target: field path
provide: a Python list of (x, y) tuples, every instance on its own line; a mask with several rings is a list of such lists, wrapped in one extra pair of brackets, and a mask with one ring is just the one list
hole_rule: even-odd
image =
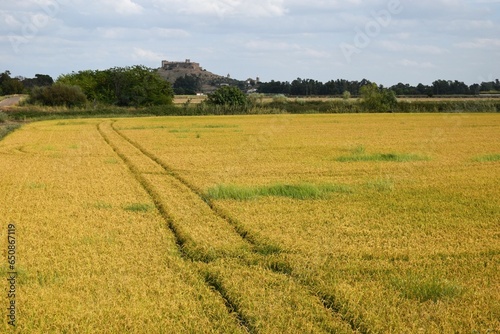
[(7, 98), (1, 101), (0, 102), (0, 108), (5, 107), (9, 107), (17, 104), (20, 102), (21, 96), (14, 96)]
[[(315, 328), (314, 332), (331, 332), (354, 333), (353, 324), (334, 311), (331, 304), (305, 286), (295, 277), (291, 275), (292, 269), (282, 255), (285, 251), (263, 239), (258, 235), (246, 230), (226, 212), (219, 208), (198, 189), (186, 181), (162, 161), (136, 143), (124, 136), (109, 120), (98, 125), (98, 130), (104, 139), (125, 163), (135, 177), (149, 194), (175, 236), (180, 250), (186, 260), (195, 262), (208, 285), (218, 292), (225, 302), (229, 313), (235, 313), (242, 327), (250, 333), (283, 331), (285, 329), (273, 327), (281, 321), (277, 318), (290, 317), (288, 324), (292, 332), (302, 332), (307, 329)], [(264, 304), (270, 304), (277, 314), (253, 309), (255, 305)], [(283, 308), (310, 315), (297, 319), (293, 313), (283, 314)], [(251, 295), (246, 294), (243, 289), (247, 284), (249, 288), (258, 290)], [(276, 287), (269, 290), (269, 285)]]

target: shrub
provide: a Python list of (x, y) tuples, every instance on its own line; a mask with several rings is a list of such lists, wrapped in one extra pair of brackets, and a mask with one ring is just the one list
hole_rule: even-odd
[(40, 104), (50, 106), (68, 106), (66, 107), (84, 106), (87, 101), (86, 97), (79, 86), (73, 86), (62, 84), (55, 84), (55, 85), (44, 87), (35, 87), (32, 91), (30, 95), (30, 103), (36, 104)]
[(247, 106), (247, 97), (239, 88), (232, 86), (223, 86), (218, 89), (213, 93), (208, 95), (207, 103), (211, 105), (236, 106)]
[(0, 123), (5, 123), (7, 121), (8, 117), (8, 115), (1, 111), (0, 112)]
[(282, 94), (278, 94), (278, 95), (273, 96), (272, 102), (275, 103), (282, 104), (286, 104), (288, 101), (286, 96)]
[(362, 104), (363, 108), (367, 111), (374, 112), (384, 112), (393, 111), (397, 105), (397, 101), (395, 93), (393, 91), (384, 89), (379, 89), (377, 85), (374, 83), (361, 87), (360, 91)]
[(254, 107), (258, 105), (262, 105), (264, 97), (264, 94), (256, 93), (251, 93), (253, 94), (249, 94), (247, 98), (250, 105)]

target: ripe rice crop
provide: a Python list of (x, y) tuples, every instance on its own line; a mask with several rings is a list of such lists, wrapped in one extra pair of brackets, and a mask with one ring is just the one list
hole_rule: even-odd
[[(18, 330), (26, 332), (75, 332), (362, 333), (450, 333), (495, 332), (500, 330), (500, 233), (500, 166), (495, 156), (500, 144), (500, 118), (495, 114), (281, 115), (173, 117), (47, 121), (27, 125), (0, 141), (1, 194), (0, 216), (18, 226)], [(0, 270), (4, 277), (7, 270), (5, 260)], [(4, 227), (1, 247), (6, 250)]]
[[(80, 333), (158, 332), (169, 331), (175, 332), (196, 331), (201, 328), (216, 332), (243, 332), (235, 318), (228, 313), (222, 299), (218, 297), (190, 265), (181, 258), (173, 237), (145, 191), (134, 180), (123, 163), (110, 164), (105, 161), (116, 155), (97, 132), (95, 120), (79, 125), (69, 121), (62, 127), (53, 122), (43, 122), (26, 125), (0, 142), (0, 164), (2, 172), (0, 182), (1, 218), (1, 250), (7, 250), (6, 235), (8, 222), (16, 225), (17, 233), (17, 319), (16, 330), (21, 333), (40, 333), (57, 332)], [(5, 311), (2, 312), (1, 333), (10, 331)], [(0, 264), (2, 280), (8, 275), (5, 257)], [(6, 298), (2, 298), (2, 310), (7, 310)]]

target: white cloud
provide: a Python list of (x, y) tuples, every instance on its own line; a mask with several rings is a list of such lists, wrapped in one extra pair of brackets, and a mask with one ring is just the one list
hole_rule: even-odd
[(124, 15), (129, 15), (138, 14), (142, 13), (142, 12), (144, 8), (140, 5), (136, 3), (131, 0), (100, 0), (109, 7), (114, 9), (117, 13)]
[(486, 38), (478, 38), (474, 40), (466, 42), (458, 43), (455, 44), (456, 47), (470, 49), (495, 49), (500, 48), (500, 39)]
[(265, 40), (252, 40), (244, 43), (244, 48), (253, 52), (257, 52), (268, 53), (278, 52), (282, 54), (286, 53), (304, 57), (307, 59), (318, 58), (327, 58), (331, 56), (330, 53), (315, 48), (302, 46), (296, 43), (290, 43), (281, 41)]
[(15, 16), (7, 12), (0, 12), (0, 22), (3, 22), (3, 28), (16, 29), (21, 28), (22, 24)]
[(428, 69), (435, 68), (436, 66), (430, 62), (419, 62), (411, 60), (405, 59), (403, 59), (398, 62), (398, 63), (403, 66), (406, 67), (410, 67), (422, 69)]
[(176, 29), (158, 28), (154, 28), (150, 30), (145, 30), (145, 32), (149, 37), (158, 38), (166, 38), (170, 39), (175, 38), (186, 38), (191, 36), (191, 35), (188, 31), (181, 29)]
[(190, 35), (187, 31), (180, 29), (153, 28), (149, 29), (142, 29), (122, 27), (109, 27), (104, 28), (96, 28), (96, 34), (101, 37), (106, 39), (136, 41), (140, 40), (157, 39), (171, 39), (186, 38), (190, 36)]
[(151, 62), (155, 62), (160, 63), (161, 60), (167, 59), (167, 56), (163, 54), (157, 53), (153, 51), (135, 47), (132, 56), (133, 59), (140, 61)]
[[(223, 74), (229, 72), (237, 79), (258, 71), (261, 77), (280, 80), (301, 76), (325, 81), (338, 78), (365, 78), (390, 84), (392, 80), (429, 82), (444, 77), (472, 82), (481, 73), (497, 72), (496, 59), (500, 53), (500, 18), (495, 1), (451, 0), (425, 0), (417, 1), (399, 0), (404, 8), (377, 34), (371, 34), (369, 47), (361, 48), (359, 56), (347, 67), (337, 45), (344, 42), (352, 43), (359, 34), (365, 32), (367, 23), (376, 19), (372, 14), (388, 8), (388, 0), (180, 0), (0, 0), (0, 48), (8, 58), (1, 63), (15, 74), (29, 76), (42, 72), (53, 74), (81, 69), (103, 68), (141, 63), (157, 67), (162, 58), (173, 59), (192, 58), (207, 68)], [(37, 21), (39, 28), (30, 30), (27, 25)], [(12, 36), (20, 38), (14, 48), (11, 40)], [(398, 66), (398, 71), (391, 71), (393, 63)]]
[(447, 53), (447, 50), (443, 48), (437, 46), (431, 45), (405, 44), (393, 41), (385, 40), (386, 41), (381, 41), (380, 45), (385, 49), (390, 51), (397, 52), (405, 52), (425, 54), (429, 54), (438, 55), (442, 54)]
[(244, 44), (245, 48), (254, 51), (291, 51), (300, 49), (300, 47), (296, 44), (284, 42), (280, 42), (268, 40), (251, 40)]
[(97, 16), (113, 14), (114, 15), (119, 14), (125, 16), (137, 15), (143, 13), (145, 8), (137, 2), (143, 1), (141, 0), (72, 0), (53, 0), (64, 7), (71, 8), (71, 10), (77, 13), (85, 15), (97, 15)]
[(203, 15), (216, 16), (220, 18), (234, 16), (239, 16), (255, 18), (262, 17), (270, 17), (281, 16), (285, 14), (286, 10), (284, 6), (284, 0), (256, 0), (251, 2), (244, 0), (214, 0), (210, 1), (196, 0), (154, 0), (157, 6), (168, 12), (177, 11), (175, 12), (192, 15)]
[(362, 5), (369, 6), (373, 4), (376, 0), (367, 1), (357, 0), (312, 0), (306, 1), (300, 0), (289, 0), (285, 2), (287, 6), (308, 9), (345, 9), (349, 8), (358, 7)]

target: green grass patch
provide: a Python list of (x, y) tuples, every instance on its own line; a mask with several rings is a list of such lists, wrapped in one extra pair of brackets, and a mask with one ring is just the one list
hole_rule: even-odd
[(28, 188), (31, 189), (44, 189), (46, 188), (46, 184), (42, 183), (32, 182), (28, 184)]
[(128, 211), (137, 212), (147, 212), (153, 209), (153, 206), (149, 204), (141, 203), (133, 203), (124, 207), (124, 210)]
[(64, 279), (60, 273), (56, 272), (45, 272), (37, 271), (34, 278), (38, 285), (42, 287), (48, 286), (56, 284), (56, 285), (61, 283), (65, 280)]
[(479, 162), (493, 162), (500, 161), (500, 154), (490, 154), (488, 155), (479, 156), (475, 158), (474, 157), (474, 161)]
[(88, 122), (82, 121), (59, 121), (61, 122), (57, 122), (55, 125), (59, 126), (72, 125), (83, 125), (88, 124)]
[(109, 164), (118, 164), (119, 161), (117, 159), (113, 158), (109, 158), (105, 160), (104, 159), (104, 163)]
[(112, 207), (112, 205), (108, 203), (100, 201), (97, 202), (92, 205), (92, 206), (97, 209), (111, 209)]
[[(23, 267), (17, 264), (16, 265), (15, 267), (16, 271), (16, 282), (19, 284), (25, 284), (27, 283), (29, 279), (28, 275), (28, 271)], [(0, 277), (5, 278), (9, 277), (12, 271), (9, 267), (8, 265), (1, 265), (0, 268)]]
[(412, 154), (385, 153), (377, 153), (375, 154), (356, 154), (348, 156), (342, 156), (335, 159), (336, 161), (343, 162), (352, 162), (371, 161), (394, 162), (403, 162), (418, 161), (427, 160), (427, 158), (418, 155)]
[(247, 200), (259, 197), (271, 196), (286, 197), (296, 199), (318, 199), (325, 198), (328, 194), (338, 192), (351, 192), (351, 189), (345, 185), (335, 185), (331, 184), (317, 185), (306, 183), (293, 185), (289, 184), (277, 184), (265, 186), (247, 187), (235, 185), (218, 185), (208, 189), (208, 196), (214, 199), (226, 199)]
[(45, 145), (44, 147), (43, 145), (41, 149), (45, 151), (54, 151), (57, 149), (54, 146), (50, 145)]
[(239, 125), (227, 124), (209, 124), (201, 126), (203, 128), (213, 129), (222, 128), (235, 128), (239, 127)]
[(376, 153), (370, 154), (366, 153), (366, 149), (363, 145), (359, 145), (352, 149), (350, 155), (341, 156), (336, 158), (335, 161), (342, 162), (355, 162), (370, 161), (393, 162), (403, 162), (418, 161), (427, 160), (429, 158), (415, 154), (401, 153)]
[(442, 279), (435, 277), (421, 277), (414, 275), (409, 275), (406, 277), (397, 277), (392, 279), (391, 284), (398, 290), (399, 290), (402, 296), (409, 299), (414, 299), (422, 302), (431, 301), (436, 302), (439, 300), (443, 300), (452, 299), (462, 294), (463, 290), (458, 284)]
[(246, 200), (254, 198), (258, 196), (257, 192), (255, 188), (239, 186), (235, 185), (218, 185), (208, 189), (208, 196), (214, 199), (227, 199)]
[(173, 129), (168, 131), (171, 133), (186, 133), (192, 131), (189, 129)]

